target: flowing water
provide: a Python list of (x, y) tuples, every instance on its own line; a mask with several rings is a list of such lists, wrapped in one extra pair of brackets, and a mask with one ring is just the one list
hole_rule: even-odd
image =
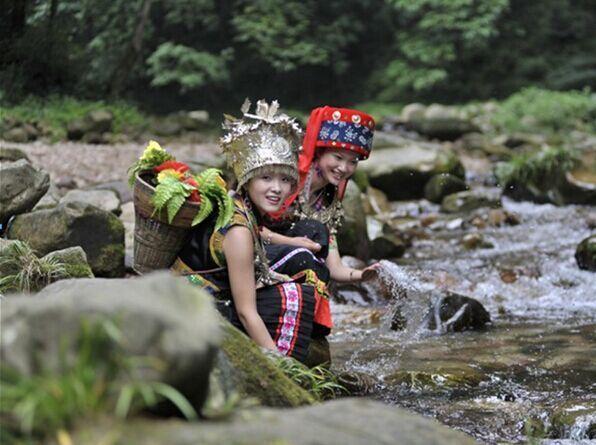
[[(422, 229), (425, 236), (418, 237), (406, 255), (395, 264), (383, 262), (385, 278), (392, 290), (394, 300), (365, 307), (335, 304), (333, 308), (338, 326), (331, 339), (334, 362), (375, 378), (378, 383), (373, 391), (374, 397), (436, 418), (447, 425), (466, 432), (485, 443), (521, 443), (532, 439), (545, 444), (566, 443), (590, 443), (589, 437), (596, 437), (596, 273), (579, 270), (573, 256), (577, 244), (590, 233), (588, 221), (591, 208), (579, 206), (560, 207), (515, 202), (504, 199), (503, 208), (519, 217), (520, 225), (477, 227), (468, 223), (473, 215), (445, 217)], [(421, 322), (427, 310), (429, 297), (446, 289), (477, 298), (491, 314), (492, 323), (486, 331), (440, 334), (426, 330)], [(438, 208), (423, 201), (396, 204), (395, 218), (417, 218), (438, 212)], [(468, 251), (462, 244), (462, 236), (477, 231), (490, 246)], [(399, 306), (408, 323), (405, 330), (397, 332), (389, 330), (394, 310)]]

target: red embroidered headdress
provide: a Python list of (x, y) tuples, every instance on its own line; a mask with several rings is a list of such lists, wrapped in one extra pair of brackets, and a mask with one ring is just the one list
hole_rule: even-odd
[(375, 123), (372, 116), (356, 110), (325, 106), (313, 110), (308, 121), (305, 135), (299, 157), (299, 170), (302, 176), (306, 174), (313, 163), (316, 147), (344, 149), (358, 154), (361, 159), (367, 159), (371, 152)]

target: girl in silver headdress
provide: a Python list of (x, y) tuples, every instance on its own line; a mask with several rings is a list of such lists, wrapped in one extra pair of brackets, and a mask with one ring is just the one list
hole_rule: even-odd
[(188, 276), (189, 280), (207, 290), (215, 296), (219, 309), (234, 325), (243, 330), (259, 345), (303, 361), (306, 357), (312, 330), (315, 300), (313, 287), (293, 282), (288, 277), (270, 271), (259, 233), (259, 222), (265, 213), (278, 211), (284, 201), (296, 188), (298, 179), (297, 153), (301, 138), (301, 130), (293, 120), (284, 115), (277, 115), (277, 103), (268, 104), (259, 100), (256, 114), (248, 114), (250, 104), (243, 106), (244, 119), (235, 119), (227, 116), (224, 127), (228, 132), (221, 141), (228, 162), (238, 181), (237, 189), (233, 196), (235, 208), (233, 218), (223, 227), (215, 231), (215, 218), (195, 228), (187, 244), (180, 253), (173, 267), (178, 272)]

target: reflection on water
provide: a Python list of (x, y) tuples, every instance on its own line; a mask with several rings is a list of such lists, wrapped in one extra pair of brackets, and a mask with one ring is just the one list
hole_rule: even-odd
[[(396, 298), (383, 307), (333, 306), (337, 328), (331, 338), (334, 361), (377, 378), (376, 397), (397, 404), (436, 418), (446, 424), (466, 432), (486, 443), (527, 441), (527, 436), (550, 438), (543, 443), (581, 443), (596, 432), (596, 274), (578, 269), (574, 257), (576, 245), (591, 232), (585, 222), (590, 208), (579, 206), (560, 207), (505, 201), (503, 208), (518, 215), (521, 225), (477, 228), (455, 217), (427, 229), (428, 238), (416, 240), (407, 255), (396, 264), (383, 262), (384, 281)], [(434, 335), (420, 327), (433, 289), (447, 289), (476, 298), (489, 310), (494, 323), (487, 331)], [(479, 231), (494, 247), (467, 251), (460, 242), (464, 234)], [(406, 203), (395, 212), (409, 215), (437, 211), (432, 205)], [(394, 310), (399, 305), (408, 322), (404, 331), (394, 332), (389, 329)]]

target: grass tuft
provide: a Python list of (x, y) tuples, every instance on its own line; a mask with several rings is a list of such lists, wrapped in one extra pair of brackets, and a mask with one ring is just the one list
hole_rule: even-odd
[(347, 389), (339, 383), (335, 374), (324, 365), (320, 365), (312, 368), (309, 368), (301, 363), (293, 359), (284, 357), (275, 357), (275, 361), (277, 366), (284, 374), (301, 387), (313, 395), (319, 401), (333, 398), (341, 394), (348, 394)]
[(17, 292), (37, 292), (52, 282), (71, 277), (65, 264), (55, 258), (39, 258), (26, 242), (15, 240), (6, 246), (0, 249), (0, 270), (1, 274), (0, 283), (0, 293)]

